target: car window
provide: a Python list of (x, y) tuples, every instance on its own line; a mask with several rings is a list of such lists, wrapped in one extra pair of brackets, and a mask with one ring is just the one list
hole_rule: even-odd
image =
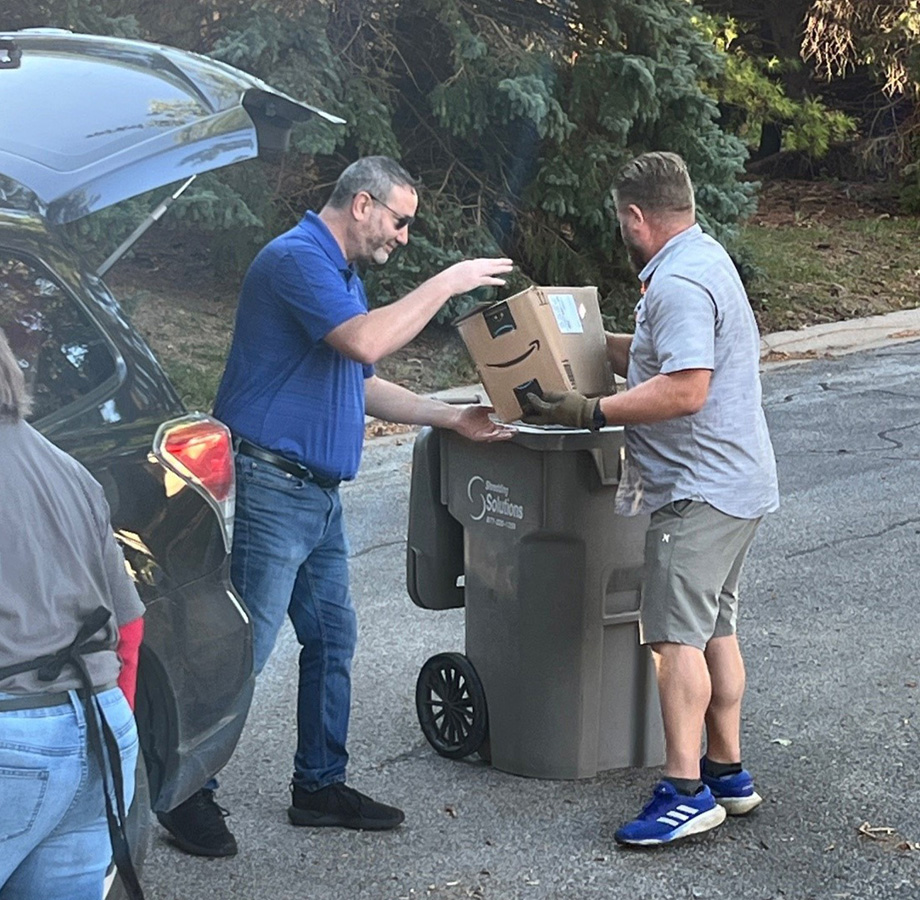
[(0, 250), (0, 324), (22, 369), (33, 400), (32, 420), (39, 420), (87, 394), (110, 378), (116, 372), (116, 362), (99, 328), (79, 305), (54, 279), (48, 271), (36, 264)]

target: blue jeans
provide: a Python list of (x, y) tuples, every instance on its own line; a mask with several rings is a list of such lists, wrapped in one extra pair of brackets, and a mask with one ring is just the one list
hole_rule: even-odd
[(351, 665), (357, 637), (356, 618), (349, 590), (347, 543), (338, 488), (324, 489), (243, 454), (236, 457), (237, 491), (231, 578), (252, 615), (254, 668), (260, 673), (274, 646), (286, 613), (290, 618), (300, 645), (297, 715), (298, 737), (294, 765), (294, 784), (309, 791), (344, 781), (348, 756), (346, 748), (351, 698)]
[[(69, 705), (0, 712), (0, 900), (101, 900), (105, 876), (112, 854), (106, 821), (102, 777), (98, 762), (88, 750), (83, 702), (71, 691)], [(121, 690), (116, 687), (97, 696), (116, 739), (121, 752), (126, 809), (133, 798), (138, 741), (134, 718)]]

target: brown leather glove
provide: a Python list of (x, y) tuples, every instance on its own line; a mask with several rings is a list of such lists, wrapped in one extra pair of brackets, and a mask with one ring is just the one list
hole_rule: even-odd
[(595, 411), (601, 401), (596, 398), (590, 399), (575, 391), (568, 391), (564, 393), (548, 392), (541, 398), (530, 392), (526, 396), (532, 411), (522, 417), (523, 421), (530, 424), (543, 425), (557, 424), (573, 428), (592, 429), (596, 428), (595, 419)]

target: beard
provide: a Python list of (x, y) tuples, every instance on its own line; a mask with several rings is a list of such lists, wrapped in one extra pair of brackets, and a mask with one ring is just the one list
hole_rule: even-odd
[(631, 268), (638, 274), (645, 266), (649, 260), (646, 254), (639, 244), (630, 233), (627, 227), (621, 225), (621, 237), (626, 250)]
[(380, 231), (363, 234), (361, 249), (356, 258), (360, 263), (382, 266), (388, 262), (392, 255), (392, 250), (386, 234)]
[(624, 240), (625, 245), (629, 261), (632, 269), (638, 274), (644, 268), (648, 261), (643, 252), (638, 246), (627, 240)]
[(354, 260), (358, 263), (367, 265), (368, 264), (382, 266), (386, 264), (391, 256), (391, 252), (387, 247), (385, 243), (378, 243), (377, 240), (366, 240), (361, 250), (355, 254)]

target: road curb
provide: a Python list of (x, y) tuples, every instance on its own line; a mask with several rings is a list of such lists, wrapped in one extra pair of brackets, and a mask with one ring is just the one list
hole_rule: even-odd
[(781, 365), (823, 358), (832, 358), (850, 353), (920, 340), (920, 309), (910, 309), (874, 316), (811, 326), (800, 329), (773, 333), (762, 337), (761, 346), (761, 360), (764, 366)]

